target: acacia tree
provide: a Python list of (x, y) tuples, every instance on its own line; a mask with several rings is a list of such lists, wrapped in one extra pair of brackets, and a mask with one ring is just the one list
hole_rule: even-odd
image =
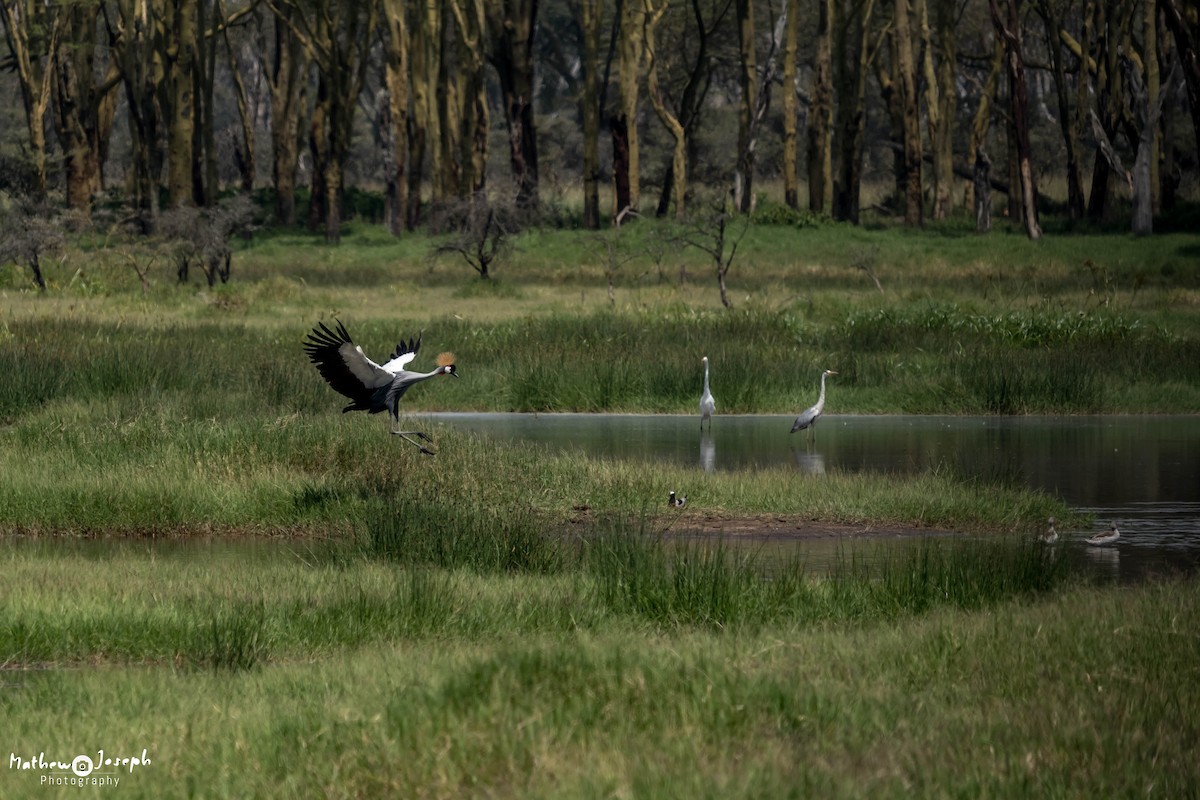
[(584, 227), (590, 230), (598, 230), (600, 225), (599, 197), (598, 193), (600, 172), (599, 159), (599, 139), (601, 104), (601, 71), (599, 55), (604, 0), (580, 0), (577, 7), (579, 12), (578, 22), (582, 33), (582, 59), (583, 84), (580, 96), (580, 111), (582, 119), (583, 139)]
[(798, 24), (798, 0), (784, 0), (788, 14), (784, 36), (784, 56), (782, 97), (783, 129), (783, 165), (784, 203), (790, 208), (797, 209), (799, 205), (797, 150), (798, 132), (797, 124), (798, 94), (797, 74), (799, 45)]
[[(644, 0), (646, 12), (644, 36), (648, 57), (647, 84), (648, 94), (654, 109), (660, 120), (672, 135), (674, 141), (671, 168), (673, 183), (672, 190), (675, 200), (675, 216), (681, 220), (685, 214), (685, 204), (687, 168), (686, 163), (687, 141), (685, 128), (679, 119), (668, 108), (659, 82), (658, 57), (655, 42), (655, 32), (667, 9), (669, 0), (662, 0), (656, 8), (651, 0)], [(610, 301), (612, 296), (610, 276)]]
[(922, 154), (920, 127), (919, 99), (916, 88), (915, 64), (913, 55), (909, 4), (908, 0), (895, 0), (894, 29), (894, 68), (898, 78), (903, 145), (905, 223), (911, 226), (923, 225)]
[(1009, 84), (1011, 126), (1015, 135), (1022, 215), (1028, 239), (1036, 240), (1042, 236), (1038, 218), (1027, 113), (1027, 95), (1024, 65), (1021, 48), (1021, 23), (1019, 0), (1008, 0), (1006, 19), (1002, 17), (996, 0), (989, 0), (989, 7), (996, 32), (1004, 40)]
[(754, 167), (754, 155), (752, 145), (751, 127), (757, 100), (758, 84), (757, 80), (754, 5), (752, 0), (735, 0), (739, 53), (737, 80), (739, 89), (737, 157), (734, 176), (733, 199), (735, 209), (744, 212), (750, 211), (752, 202), (752, 183)]
[(409, 149), (408, 135), (410, 94), (409, 33), (405, 15), (408, 4), (402, 0), (384, 0), (384, 83), (387, 90), (384, 140), (385, 144), (385, 179), (387, 206), (385, 213), (386, 223), (391, 234), (398, 237), (409, 226), (407, 164)]
[(644, 25), (643, 20), (645, 12), (640, 0), (617, 0), (613, 23), (617, 70), (617, 107), (610, 117), (610, 128), (613, 146), (614, 217), (619, 219), (628, 214), (636, 214), (640, 206), (640, 156), (637, 117), (641, 71), (645, 53)]
[[(318, 69), (319, 76), (317, 106), (310, 125), (310, 139), (314, 160), (314, 179), (319, 173), (320, 181), (314, 181), (313, 203), (323, 217), (326, 242), (333, 244), (340, 242), (344, 163), (351, 144), (357, 100), (364, 83), (379, 6), (377, 0), (266, 0), (267, 4), (280, 20), (289, 25)], [(289, 7), (297, 13), (288, 13)]]
[(818, 0), (818, 19), (816, 52), (814, 60), (814, 74), (809, 115), (807, 156), (809, 204), (810, 211), (823, 213), (832, 202), (832, 123), (834, 99), (832, 59), (832, 28), (835, 22), (835, 0)]
[(303, 122), (308, 116), (307, 89), (311, 62), (290, 19), (299, 12), (291, 5), (279, 5), (269, 17), (258, 19), (257, 52), (270, 97), (272, 180), (275, 192), (275, 220), (286, 227), (295, 224), (295, 192), (299, 154), (303, 139)]
[[(250, 99), (234, 47), (229, 36), (230, 22), (221, 25), (221, 34), (227, 56), (229, 73), (234, 86), (235, 94), (241, 125), (241, 136), (239, 144), (235, 149), (235, 158), (242, 177), (241, 184), (242, 191), (248, 193), (253, 190), (256, 172), (257, 150), (254, 126), (254, 117), (251, 107)], [(215, 13), (218, 19), (224, 16), (221, 0), (215, 0)], [(210, 181), (209, 188), (215, 188), (215, 181)], [(252, 6), (246, 6), (246, 14), (252, 10)], [(215, 157), (215, 147), (210, 152)], [(208, 108), (214, 107), (210, 101)], [(215, 160), (210, 157), (210, 163)]]
[[(917, 0), (917, 10), (920, 23), (923, 54), (922, 65), (926, 98), (926, 124), (931, 153), (933, 158), (932, 189), (934, 200), (932, 212), (934, 219), (943, 219), (951, 212), (952, 202), (954, 112), (957, 99), (955, 66), (957, 54), (955, 33), (956, 15), (955, 0)], [(932, 26), (929, 9), (930, 1), (935, 3)]]
[(1200, 54), (1198, 50), (1197, 34), (1198, 30), (1196, 17), (1192, 16), (1190, 25), (1181, 10), (1177, 0), (1157, 0), (1157, 5), (1174, 39), (1189, 101), (1189, 105), (1195, 134), (1196, 155), (1200, 160)]
[[(1046, 36), (1046, 44), (1051, 59), (1058, 109), (1058, 119), (1064, 142), (1066, 154), (1066, 177), (1068, 193), (1067, 203), (1068, 212), (1072, 219), (1081, 219), (1084, 213), (1083, 181), (1079, 163), (1079, 149), (1078, 126), (1073, 121), (1070, 106), (1069, 88), (1060, 33), (1064, 28), (1064, 16), (1069, 4), (1063, 0), (1038, 0), (1036, 10), (1042, 21)], [(1085, 88), (1087, 83), (1087, 69), (1085, 64), (1079, 71), (1078, 79)], [(1083, 16), (1084, 20), (1090, 19), (1090, 12), (1085, 8)]]
[[(694, 161), (694, 130), (700, 123), (718, 59), (713, 54), (713, 40), (733, 5), (733, 0), (720, 0), (708, 5), (707, 17), (701, 0), (690, 0), (686, 9), (674, 17), (676, 24), (670, 42), (683, 43), (683, 47), (657, 47), (654, 65), (658, 83), (667, 85), (660, 97), (665, 109), (679, 124), (683, 137), (684, 168), (690, 172), (690, 166)], [(668, 163), (655, 216), (666, 216), (673, 200), (677, 209), (686, 201), (678, 198), (679, 191), (686, 191), (688, 176), (679, 181), (675, 165), (676, 152), (674, 148)]]
[(839, 144), (834, 154), (836, 167), (833, 188), (832, 211), (834, 218), (858, 223), (859, 219), (863, 153), (866, 123), (865, 92), (868, 74), (878, 54), (882, 40), (871, 46), (871, 23), (876, 0), (861, 0), (850, 5), (834, 28), (834, 72), (837, 89), (835, 93), (838, 100), (835, 121), (836, 134), (833, 140)]
[[(165, 49), (163, 57), (164, 76), (169, 103), (167, 163), (168, 169), (168, 193), (170, 206), (174, 208), (192, 204), (195, 198), (193, 178), (194, 137), (196, 130), (195, 110), (199, 99), (193, 92), (197, 65), (197, 0), (178, 0), (162, 8), (164, 26), (162, 43)], [(157, 142), (148, 142), (149, 147), (157, 147)]]
[[(447, 76), (445, 84), (452, 89), (453, 98), (448, 98), (445, 128), (456, 131), (456, 135), (445, 137), (444, 142), (456, 144), (456, 152), (447, 152), (447, 159), (460, 165), (456, 193), (460, 196), (476, 196), (485, 190), (488, 149), (488, 134), (490, 122), (484, 77), (485, 60), (483, 42), (487, 25), (484, 0), (454, 0), (448, 4), (454, 15), (456, 36), (454, 41), (456, 70), (453, 77)], [(534, 179), (536, 184), (536, 134), (531, 128), (522, 134), (534, 138), (533, 147)], [(532, 109), (528, 119), (532, 126)]]
[(18, 80), (26, 122), (33, 165), (35, 184), (32, 188), (38, 198), (45, 193), (47, 176), (46, 160), (47, 144), (45, 134), (44, 121), (51, 102), (51, 63), (48, 57), (44, 63), (42, 57), (55, 51), (60, 30), (60, 19), (45, 3), (34, 0), (3, 0), (0, 4), (0, 15), (11, 58), (9, 63)]
[(743, 101), (739, 106), (739, 149), (732, 193), (735, 208), (744, 212), (752, 211), (755, 203), (752, 191), (752, 178), (755, 166), (758, 137), (769, 107), (772, 88), (778, 73), (778, 55), (782, 48), (787, 19), (788, 8), (785, 4), (773, 27), (766, 61), (761, 75), (752, 90), (753, 102), (749, 109), (748, 123), (743, 132), (741, 123), (747, 93), (743, 91)]
[(536, 31), (538, 0), (494, 0), (487, 4), (491, 42), (489, 57), (499, 78), (509, 136), (511, 170), (519, 207), (535, 208), (539, 203), (538, 172), (538, 156), (533, 104), (534, 94), (534, 36)]
[[(132, 205), (141, 212), (141, 226), (148, 233), (159, 210), (158, 182), (162, 167), (163, 151), (159, 144), (163, 113), (170, 106), (160, 101), (159, 93), (165, 91), (167, 68), (164, 60), (166, 52), (166, 0), (119, 0), (115, 22), (109, 20), (109, 38), (118, 45), (114, 48), (114, 60), (118, 64), (125, 94), (127, 119), (131, 141)], [(188, 165), (190, 174), (191, 139), (189, 135), (187, 142)]]
[(102, 172), (108, 138), (113, 123), (117, 101), (115, 89), (122, 79), (115, 59), (110, 59), (98, 78), (96, 41), (100, 4), (80, 2), (58, 7), (60, 30), (51, 58), (52, 119), (64, 162), (66, 203), (68, 207), (89, 216), (93, 196), (102, 190)]

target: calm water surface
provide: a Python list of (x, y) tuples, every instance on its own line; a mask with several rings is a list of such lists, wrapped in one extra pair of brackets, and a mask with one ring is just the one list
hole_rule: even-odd
[[(562, 414), (445, 414), (429, 415), (441, 423), (501, 438), (533, 441), (558, 450), (577, 449), (591, 456), (685, 465), (716, 473), (765, 466), (783, 466), (814, 476), (830, 471), (909, 473), (935, 468), (988, 481), (1020, 484), (1048, 491), (1075, 507), (1096, 515), (1094, 531), (1060, 531), (1060, 542), (1102, 572), (1123, 579), (1138, 579), (1152, 573), (1200, 570), (1200, 416), (968, 417), (908, 416), (825, 416), (811, 445), (805, 433), (788, 434), (793, 416), (753, 415), (716, 417), (711, 434), (699, 430), (697, 416)], [(1079, 541), (1116, 520), (1123, 535), (1115, 547), (1084, 548)], [(830, 543), (815, 543), (811, 547), (829, 549)]]
[[(912, 473), (934, 468), (984, 480), (1019, 484), (1042, 489), (1095, 516), (1097, 525), (1087, 531), (1060, 529), (1059, 545), (1099, 575), (1126, 582), (1179, 572), (1200, 572), (1200, 416), (992, 417), (880, 416), (828, 416), (822, 419), (812, 444), (804, 433), (788, 434), (793, 416), (755, 415), (716, 417), (711, 434), (699, 431), (696, 415), (482, 414), (443, 413), (427, 415), (431, 421), (501, 439), (532, 441), (555, 450), (578, 450), (590, 456), (694, 466), (698, 470), (720, 473), (766, 466), (784, 466), (811, 480), (831, 471), (851, 472)], [(54, 552), (75, 552), (107, 558), (122, 552), (158, 557), (205, 558), (320, 559), (311, 544), (214, 539), (157, 541), (5, 541), (3, 546), (44, 548)], [(829, 538), (786, 542), (750, 542), (768, 553), (801, 550), (806, 563), (816, 571), (834, 564), (844, 553), (841, 541)], [(1084, 547), (1082, 539), (1106, 527), (1116, 520), (1123, 535), (1114, 547)], [(855, 544), (856, 552), (885, 554), (898, 545), (895, 537)]]

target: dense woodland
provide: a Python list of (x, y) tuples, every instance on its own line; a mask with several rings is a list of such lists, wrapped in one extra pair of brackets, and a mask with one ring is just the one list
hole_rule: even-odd
[[(101, 208), (121, 207), (149, 233), (170, 209), (211, 207), (230, 194), (253, 193), (276, 225), (306, 224), (336, 243), (345, 216), (358, 212), (382, 220), (397, 237), (424, 224), (441, 230), (465, 218), (463, 210), (485, 202), (593, 228), (641, 215), (678, 216), (721, 202), (729, 212), (749, 212), (762, 200), (856, 224), (868, 206), (917, 226), (958, 213), (990, 225), (992, 190), (1008, 200), (994, 212), (1020, 222), (1031, 239), (1041, 235), (1039, 214), (1129, 224), (1136, 233), (1151, 233), (1155, 214), (1195, 197), (1200, 151), (1200, 21), (1195, 3), (1171, 0), (518, 0), (0, 0), (5, 41), (0, 87), (0, 187), (10, 205), (17, 198), (88, 220)], [(868, 202), (865, 186), (883, 186)]]

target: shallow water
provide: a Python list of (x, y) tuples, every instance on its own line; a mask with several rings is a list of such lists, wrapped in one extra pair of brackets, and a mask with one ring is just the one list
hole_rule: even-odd
[[(1200, 416), (960, 417), (918, 416), (826, 416), (819, 422), (811, 443), (805, 432), (789, 434), (792, 416), (770, 415), (717, 416), (710, 432), (698, 430), (698, 416), (574, 414), (444, 414), (429, 415), (441, 423), (501, 438), (533, 441), (558, 450), (577, 449), (590, 456), (686, 465), (717, 473), (777, 465), (815, 476), (830, 471), (908, 473), (940, 468), (963, 476), (1042, 489), (1095, 516), (1098, 525), (1091, 531), (1060, 530), (1059, 546), (1068, 547), (1099, 574), (1127, 581), (1177, 571), (1200, 571)], [(817, 568), (838, 558), (837, 541), (802, 542), (807, 561)], [(1082, 540), (1114, 521), (1120, 526), (1121, 538), (1114, 546), (1099, 548), (1083, 546)]]
[[(1200, 573), (1200, 416), (984, 417), (878, 416), (828, 416), (822, 419), (811, 444), (804, 433), (789, 435), (792, 416), (754, 415), (717, 417), (711, 433), (698, 431), (698, 417), (673, 415), (513, 414), (426, 414), (431, 421), (503, 439), (532, 441), (556, 450), (578, 450), (595, 458), (616, 458), (685, 465), (717, 473), (779, 465), (815, 479), (829, 471), (903, 473), (938, 468), (981, 480), (1024, 485), (1048, 491), (1098, 520), (1093, 530), (1060, 530), (1058, 546), (1098, 577), (1125, 582), (1178, 573)], [(289, 542), (198, 537), (194, 539), (140, 540), (1, 540), (0, 548), (15, 547), (100, 559), (142, 555), (150, 558), (295, 560), (314, 564), (328, 558), (330, 548), (321, 542)], [(836, 537), (780, 540), (767, 537), (742, 537), (739, 546), (752, 547), (766, 560), (799, 556), (813, 572), (824, 572), (850, 556), (870, 563), (912, 543), (912, 538), (880, 535), (844, 541)], [(1097, 548), (1083, 545), (1083, 538), (1107, 528), (1110, 521), (1117, 521), (1122, 535), (1116, 545)]]

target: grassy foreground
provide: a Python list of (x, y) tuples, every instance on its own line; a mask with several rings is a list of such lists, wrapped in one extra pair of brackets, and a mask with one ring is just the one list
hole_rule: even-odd
[[(5, 672), (0, 698), (5, 743), (22, 758), (146, 752), (151, 764), (117, 775), (121, 796), (534, 797), (993, 796), (1194, 796), (1200, 787), (1194, 744), (1200, 734), (1199, 643), (1193, 622), (1200, 613), (1200, 582), (1100, 590), (1069, 583), (1054, 591), (949, 599), (912, 588), (922, 569), (944, 578), (965, 565), (921, 556), (898, 562), (881, 588), (848, 572), (809, 587), (809, 599), (755, 620), (683, 622), (603, 599), (604, 568), (542, 578), (394, 567), (371, 559), (322, 564), (238, 559), (216, 568), (185, 559), (44, 557), (25, 548), (5, 553), (4, 570), (19, 590), (5, 598), (6, 649), (111, 667)], [(69, 795), (80, 790), (40, 786), (38, 772), (8, 769), (0, 777), (5, 798)], [(955, 586), (974, 582), (958, 573)]]

